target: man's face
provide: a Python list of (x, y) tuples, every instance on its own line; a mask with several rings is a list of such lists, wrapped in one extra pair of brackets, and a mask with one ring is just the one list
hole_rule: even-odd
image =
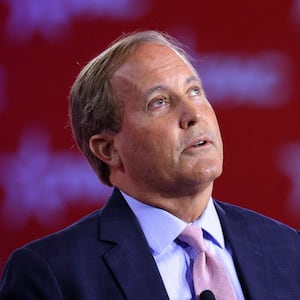
[(190, 187), (212, 184), (213, 180), (221, 174), (222, 170), (223, 155), (222, 142), (216, 116), (203, 91), (200, 80), (194, 69), (173, 50), (165, 46), (152, 43), (147, 43), (139, 46), (120, 68), (114, 74), (111, 80), (111, 84), (118, 97), (124, 104), (124, 111), (121, 131), (114, 137), (114, 146), (117, 150), (122, 164), (122, 172), (131, 186), (140, 190), (167, 196), (180, 193), (186, 193)]

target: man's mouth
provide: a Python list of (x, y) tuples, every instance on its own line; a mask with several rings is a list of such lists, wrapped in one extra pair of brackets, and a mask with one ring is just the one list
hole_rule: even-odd
[(205, 140), (201, 140), (196, 143), (191, 146), (193, 147), (199, 147), (204, 145), (208, 142)]
[(188, 152), (189, 150), (197, 148), (200, 149), (203, 147), (203, 149), (208, 147), (211, 143), (212, 145), (212, 139), (207, 135), (201, 135), (203, 136), (198, 136), (198, 137), (193, 139), (187, 146), (184, 151), (186, 151)]

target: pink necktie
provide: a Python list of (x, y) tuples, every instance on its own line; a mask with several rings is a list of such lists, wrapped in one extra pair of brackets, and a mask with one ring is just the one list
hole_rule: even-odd
[(189, 244), (197, 251), (197, 255), (194, 261), (193, 270), (193, 277), (195, 292), (197, 297), (199, 297), (200, 293), (205, 290), (211, 290), (214, 294), (217, 300), (237, 300), (233, 288), (228, 278), (224, 267), (220, 261), (212, 254), (206, 251), (207, 250), (203, 239), (203, 233), (201, 228), (197, 226), (193, 225), (188, 225), (184, 230), (179, 237), (179, 239)]

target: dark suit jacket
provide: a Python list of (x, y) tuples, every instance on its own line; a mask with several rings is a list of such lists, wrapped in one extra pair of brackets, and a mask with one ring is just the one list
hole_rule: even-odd
[[(135, 300), (167, 300), (168, 297), (158, 270), (137, 220), (119, 191), (115, 190), (107, 204), (103, 209), (88, 216), (64, 230), (47, 237), (31, 243), (14, 252), (7, 263), (2, 280), (0, 294), (0, 299), (41, 300), (105, 300), (109, 299), (116, 300), (126, 299)], [(227, 204), (214, 201), (223, 227), (226, 240), (231, 246), (238, 273), (246, 298), (256, 300), (277, 299), (300, 300), (300, 237), (298, 232), (286, 226), (250, 211)]]

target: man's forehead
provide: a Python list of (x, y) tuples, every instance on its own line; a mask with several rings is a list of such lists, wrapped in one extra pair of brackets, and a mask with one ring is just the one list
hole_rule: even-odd
[(125, 78), (123, 79), (139, 76), (138, 73), (151, 72), (157, 71), (158, 73), (166, 68), (177, 66), (181, 66), (188, 67), (195, 71), (195, 70), (189, 61), (175, 50), (167, 45), (149, 42), (138, 45), (136, 48), (113, 73), (112, 77)]
[(193, 67), (185, 58), (173, 49), (165, 45), (154, 43), (145, 43), (138, 46), (135, 50), (114, 73), (110, 81), (118, 94), (130, 93), (135, 91), (138, 89), (139, 91), (143, 90), (148, 95), (157, 90), (166, 90), (169, 88), (166, 80), (170, 83), (171, 79), (186, 85), (193, 81), (202, 86), (201, 81), (196, 70)]
[(185, 64), (191, 64), (189, 60), (184, 55), (180, 53), (175, 49), (170, 46), (162, 44), (154, 43), (145, 43), (137, 47), (133, 53), (133, 59), (139, 59), (143, 61), (146, 61), (151, 63), (154, 60), (165, 62), (167, 63), (169, 59), (170, 60), (174, 61), (175, 60)]

